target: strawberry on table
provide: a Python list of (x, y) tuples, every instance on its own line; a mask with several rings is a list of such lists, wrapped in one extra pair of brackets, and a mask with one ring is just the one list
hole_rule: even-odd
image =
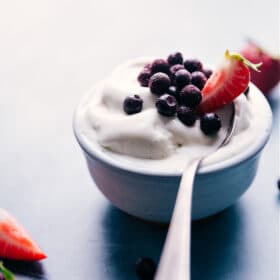
[(277, 57), (270, 54), (266, 51), (258, 46), (254, 41), (248, 41), (246, 45), (242, 48), (241, 53), (244, 57), (254, 63), (261, 61), (263, 62), (260, 68), (261, 72), (259, 73), (254, 71), (250, 71), (251, 73), (251, 80), (266, 96), (271, 90), (271, 89), (275, 87), (280, 80), (280, 56)]
[(0, 257), (9, 259), (31, 261), (37, 261), (46, 258), (46, 256), (41, 250), (36, 243), (32, 240), (30, 236), (26, 231), (16, 220), (16, 219), (3, 209), (0, 208)]
[(223, 63), (210, 77), (207, 81), (202, 90), (202, 101), (198, 107), (198, 110), (203, 113), (212, 112), (230, 103), (237, 97), (247, 89), (250, 79), (250, 74), (249, 67), (255, 71), (259, 71), (258, 68), (262, 63), (254, 64), (243, 57), (239, 54), (235, 53), (230, 54), (228, 50), (225, 53), (225, 58)]

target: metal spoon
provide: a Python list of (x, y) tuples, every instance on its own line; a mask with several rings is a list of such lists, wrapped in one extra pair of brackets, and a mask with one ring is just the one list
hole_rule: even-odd
[(225, 137), (220, 144), (207, 154), (192, 160), (190, 164), (186, 167), (183, 173), (178, 191), (171, 221), (164, 246), (159, 265), (155, 278), (155, 280), (190, 280), (190, 261), (191, 215), (191, 205), (194, 179), (198, 168), (203, 159), (214, 152), (221, 147), (227, 144), (232, 136), (236, 125), (235, 108), (234, 102), (231, 106), (232, 111)]

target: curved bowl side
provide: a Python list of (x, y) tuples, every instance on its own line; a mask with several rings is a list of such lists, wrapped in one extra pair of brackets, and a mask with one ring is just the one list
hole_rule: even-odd
[[(122, 171), (96, 159), (92, 158), (85, 152), (88, 168), (91, 175), (98, 188), (113, 205), (125, 212), (133, 216), (149, 221), (163, 223), (168, 223), (171, 217), (181, 176), (157, 176), (140, 174)], [(195, 180), (192, 213), (193, 220), (201, 219), (219, 212), (233, 204), (250, 186), (256, 174), (260, 153), (259, 151), (257, 154), (235, 166), (207, 174), (198, 174)]]

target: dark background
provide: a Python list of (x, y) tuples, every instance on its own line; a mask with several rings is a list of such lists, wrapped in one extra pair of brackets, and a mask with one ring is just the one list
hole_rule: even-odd
[[(90, 178), (83, 158), (72, 132), (72, 113), (84, 92), (94, 83), (110, 73), (111, 69), (124, 60), (143, 55), (165, 56), (172, 51), (181, 50), (187, 57), (196, 56), (208, 63), (215, 64), (222, 56), (225, 49), (238, 50), (247, 35), (255, 38), (269, 49), (278, 49), (279, 4), (277, 0), (257, 1), (195, 1), (63, 1), (13, 0), (0, 2), (0, 202), (0, 206), (13, 213), (24, 226), (29, 230), (48, 256), (47, 260), (37, 264), (5, 263), (18, 274), (17, 279), (65, 279), (69, 280), (84, 279), (109, 279), (127, 280), (136, 279), (133, 264), (139, 256), (150, 256), (158, 260), (167, 229), (136, 220), (114, 209), (95, 187)], [(192, 263), (193, 279), (230, 279), (241, 280), (278, 279), (279, 213), (279, 193), (276, 186), (279, 169), (279, 87), (270, 99), (274, 116), (274, 123), (272, 136), (264, 151), (257, 177), (249, 191), (232, 207), (217, 216), (193, 224), (192, 241)]]

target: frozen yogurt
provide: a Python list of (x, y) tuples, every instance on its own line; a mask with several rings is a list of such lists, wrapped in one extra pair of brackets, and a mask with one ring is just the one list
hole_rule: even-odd
[[(139, 73), (144, 66), (151, 62), (153, 58), (144, 57), (131, 60), (119, 66), (105, 79), (93, 87), (81, 103), (77, 111), (75, 120), (80, 134), (90, 147), (94, 149), (99, 146), (102, 152), (116, 161), (121, 161), (123, 164), (137, 166), (143, 170), (148, 169), (161, 172), (181, 172), (188, 161), (193, 157), (201, 154), (214, 145), (219, 145), (225, 134), (225, 126), (230, 116), (230, 107), (226, 106), (216, 111), (221, 119), (222, 127), (215, 135), (209, 136), (204, 134), (200, 127), (200, 120), (196, 120), (193, 126), (187, 126), (176, 117), (169, 117), (159, 114), (155, 105), (158, 96), (151, 94), (149, 87), (140, 85), (137, 79)], [(264, 107), (262, 95), (255, 86), (251, 85), (248, 95), (242, 94), (234, 100), (236, 111), (237, 125), (233, 137), (228, 145), (223, 147), (203, 161), (204, 166), (228, 159), (236, 155), (254, 142), (255, 137), (266, 129), (267, 119), (271, 117), (269, 108)], [(133, 114), (127, 114), (122, 107), (126, 96), (138, 95), (143, 102), (140, 112)]]

